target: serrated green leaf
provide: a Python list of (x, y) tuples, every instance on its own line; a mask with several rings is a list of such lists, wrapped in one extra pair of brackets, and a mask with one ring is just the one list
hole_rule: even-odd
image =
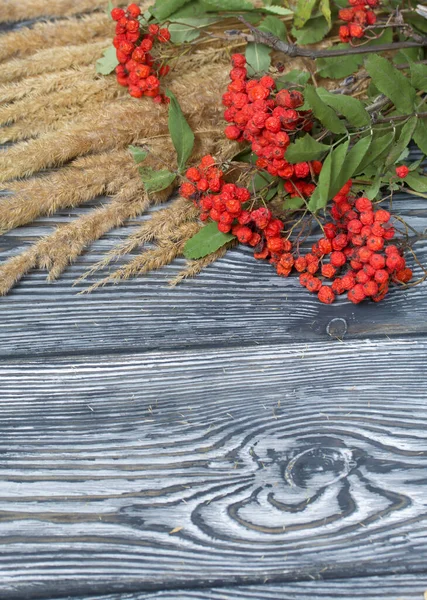
[(425, 119), (419, 119), (413, 135), (414, 142), (416, 143), (419, 148), (423, 153), (423, 154), (427, 155), (427, 123)]
[(203, 0), (203, 4), (207, 6), (209, 10), (228, 11), (249, 11), (254, 10), (253, 4), (247, 0)]
[(287, 8), (281, 6), (271, 5), (269, 6), (265, 6), (260, 8), (261, 11), (280, 15), (285, 16), (294, 14), (293, 11)]
[(427, 192), (427, 176), (414, 172), (409, 173), (403, 181), (407, 185), (412, 189), (418, 192)]
[(303, 85), (310, 79), (310, 73), (306, 72), (295, 69), (287, 73), (276, 79), (276, 89), (279, 90), (284, 88), (293, 87), (288, 84), (293, 83)]
[(349, 140), (347, 139), (333, 150), (331, 160), (332, 160), (331, 169), (331, 179), (329, 189), (329, 195), (328, 199), (334, 196), (341, 188), (348, 179), (348, 177), (342, 185), (340, 182), (343, 179), (341, 175), (343, 165), (346, 159), (347, 154), (349, 146)]
[(407, 78), (398, 70), (394, 68), (388, 60), (377, 54), (370, 54), (365, 62), (365, 67), (371, 77), (373, 82), (380, 92), (390, 99), (398, 110), (406, 114), (412, 113), (415, 107), (416, 91)]
[(270, 67), (271, 61), (270, 53), (271, 49), (264, 44), (254, 43), (251, 42), (247, 44), (245, 53), (247, 64), (248, 75), (251, 76), (266, 73)]
[(263, 20), (259, 26), (258, 29), (274, 34), (277, 37), (283, 40), (286, 38), (286, 28), (284, 23), (278, 18), (271, 15), (267, 15)]
[(407, 48), (403, 49), (396, 53), (392, 60), (394, 64), (398, 64), (411, 63), (415, 61), (419, 60), (420, 52), (420, 48), (417, 48)]
[(359, 100), (350, 96), (339, 94), (333, 94), (325, 89), (320, 87), (316, 91), (320, 98), (329, 106), (343, 115), (351, 125), (358, 127), (362, 127), (370, 124), (370, 117), (363, 105)]
[(148, 152), (139, 147), (131, 145), (129, 145), (128, 148), (131, 153), (134, 160), (137, 164), (144, 161), (148, 155)]
[(326, 35), (330, 29), (327, 21), (322, 15), (311, 19), (300, 29), (293, 27), (291, 31), (292, 35), (295, 37), (296, 41), (299, 45), (303, 45), (316, 43), (322, 40)]
[[(349, 76), (358, 71), (359, 66), (363, 63), (364, 56), (359, 54), (345, 56), (325, 58), (320, 58), (316, 60), (317, 72), (321, 77), (339, 79)], [(337, 44), (333, 49), (348, 49), (348, 44)]]
[(217, 17), (192, 18), (188, 17), (186, 18), (176, 19), (170, 24), (168, 28), (171, 35), (171, 41), (176, 44), (193, 41), (199, 37), (200, 33), (200, 29), (217, 21)]
[(216, 222), (211, 222), (205, 226), (191, 238), (186, 242), (184, 249), (184, 256), (188, 259), (198, 259), (207, 256), (235, 238), (236, 237), (229, 233), (223, 233), (219, 231)]
[(152, 14), (160, 21), (166, 20), (168, 17), (180, 9), (189, 2), (192, 0), (156, 0), (155, 4), (149, 9)]
[(270, 188), (267, 192), (264, 197), (265, 201), (269, 201), (277, 195), (278, 191), (278, 186), (276, 186), (271, 188)]
[(253, 185), (256, 191), (259, 191), (264, 188), (273, 181), (274, 177), (271, 175), (266, 171), (259, 171), (254, 175), (253, 180)]
[(366, 197), (367, 197), (371, 200), (374, 200), (378, 194), (381, 186), (382, 185), (381, 172), (381, 168), (379, 168), (376, 173), (375, 177), (370, 188), (365, 191)]
[(388, 150), (393, 142), (395, 133), (391, 132), (381, 135), (376, 131), (373, 136), (370, 144), (365, 156), (362, 160), (355, 172), (355, 174), (362, 173), (365, 168), (369, 165), (372, 165), (382, 153)]
[(295, 27), (300, 28), (304, 26), (304, 25), (310, 18), (317, 1), (318, 0), (298, 0), (296, 5), (294, 17), (294, 21)]
[(402, 128), (399, 138), (395, 144), (393, 144), (391, 148), (385, 161), (385, 166), (387, 167), (396, 163), (400, 158), (403, 152), (407, 147), (413, 136), (418, 121), (417, 117), (413, 117), (408, 120)]
[(171, 138), (177, 154), (178, 169), (181, 173), (186, 165), (186, 163), (192, 152), (195, 138), (193, 133), (183, 114), (180, 106), (174, 94), (170, 90), (166, 90), (166, 94), (170, 99), (168, 117), (168, 125)]
[(206, 8), (200, 0), (193, 0), (189, 3), (188, 3), (178, 10), (170, 15), (169, 14), (168, 21), (173, 22), (178, 19), (203, 17), (206, 16)]
[(332, 197), (339, 192), (339, 191), (354, 174), (365, 156), (371, 143), (371, 136), (360, 139), (350, 150), (350, 151), (346, 153), (345, 159), (338, 169), (333, 161), (333, 172), (336, 173), (331, 189), (330, 196)]
[(144, 183), (145, 188), (147, 192), (157, 192), (167, 188), (176, 178), (176, 174), (169, 171), (165, 169), (156, 171), (150, 167), (141, 167), (139, 171), (141, 178)]
[(330, 4), (329, 0), (320, 0), (320, 4), (319, 7), (329, 26), (330, 28), (332, 24), (331, 11)]
[(427, 64), (410, 64), (411, 80), (412, 85), (417, 89), (421, 91), (427, 91)]
[(295, 163), (315, 160), (321, 158), (330, 148), (328, 145), (317, 142), (310, 134), (307, 134), (302, 137), (297, 139), (295, 142), (290, 144), (287, 149), (285, 155), (286, 160), (291, 163)]
[(283, 204), (283, 210), (296, 210), (302, 207), (305, 203), (304, 199), (298, 196), (294, 197), (290, 197), (285, 200)]
[(316, 92), (316, 88), (308, 84), (305, 89), (305, 104), (311, 108), (315, 117), (329, 130), (334, 133), (345, 133), (346, 129), (344, 125), (340, 120), (333, 109), (326, 105)]
[(96, 72), (103, 75), (107, 75), (113, 72), (119, 64), (116, 55), (116, 50), (113, 46), (111, 46), (103, 52), (103, 57), (96, 61)]
[(331, 180), (332, 158), (333, 152), (330, 152), (325, 160), (319, 177), (317, 186), (310, 198), (308, 202), (308, 209), (314, 213), (326, 206), (329, 198), (329, 191)]

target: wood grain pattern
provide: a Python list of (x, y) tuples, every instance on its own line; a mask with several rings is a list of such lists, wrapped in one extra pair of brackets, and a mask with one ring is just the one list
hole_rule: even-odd
[[(287, 279), (278, 278), (270, 264), (253, 260), (250, 249), (238, 247), (193, 280), (172, 289), (166, 283), (182, 268), (184, 261), (180, 259), (166, 269), (102, 289), (89, 296), (77, 296), (83, 287), (73, 288), (71, 284), (120, 239), (133, 230), (138, 218), (125, 228), (112, 232), (97, 243), (53, 284), (46, 284), (44, 272), (36, 272), (26, 277), (10, 295), (0, 300), (3, 341), (0, 348), (0, 356), (22, 356), (27, 353), (56, 355), (74, 353), (125, 351), (256, 344), (260, 341), (278, 343), (292, 340), (305, 341), (329, 339), (326, 329), (332, 318), (344, 319), (347, 324), (347, 339), (427, 333), (427, 314), (424, 301), (427, 283), (407, 291), (393, 290), (386, 301), (377, 305), (365, 303), (356, 307), (344, 299), (331, 306), (322, 305), (302, 288), (295, 277)], [(64, 211), (59, 215), (38, 221), (34, 226), (21, 228), (0, 238), (0, 261), (13, 254), (40, 235), (48, 234), (54, 225), (67, 222), (97, 203), (92, 203), (85, 208)], [(424, 201), (420, 198), (400, 196), (394, 200), (394, 209), (420, 232), (425, 228), (427, 213)], [(419, 260), (427, 265), (427, 240), (416, 244)], [(417, 277), (422, 273), (416, 269)]]
[(217, 588), (205, 588), (197, 590), (189, 589), (147, 593), (111, 594), (104, 596), (78, 598), (74, 600), (333, 600), (425, 600), (424, 593), (427, 589), (427, 576), (389, 576), (387, 577), (370, 577), (359, 579), (299, 582), (276, 585), (267, 584), (255, 586), (245, 586)]
[(426, 344), (422, 338), (272, 345), (228, 350), (147, 353), (116, 356), (63, 358), (0, 363), (1, 390), (0, 435), (2, 446), (0, 516), (2, 586), (0, 598), (41, 598), (106, 593), (195, 586), (244, 585), (368, 575), (425, 573), (427, 542)]

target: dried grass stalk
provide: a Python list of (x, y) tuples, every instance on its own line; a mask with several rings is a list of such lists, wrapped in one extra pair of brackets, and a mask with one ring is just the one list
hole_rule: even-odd
[[(97, 9), (105, 9), (106, 5), (105, 0), (55, 0), (53, 3), (52, 0), (19, 0), (21, 1), (6, 2), (6, 5), (2, 7), (1, 22), (14, 22), (42, 17), (62, 17), (69, 16), (91, 12)], [(117, 1), (114, 5), (123, 4)]]
[(33, 246), (18, 255), (11, 258), (0, 267), (0, 295), (6, 295), (12, 287), (26, 275), (30, 270), (36, 266), (37, 262), (37, 254), (36, 250)]
[(189, 261), (186, 267), (176, 276), (169, 281), (169, 285), (173, 287), (177, 285), (187, 278), (193, 278), (205, 268), (217, 260), (223, 257), (229, 249), (237, 245), (237, 243), (233, 240), (216, 251), (200, 259)]
[(4, 34), (0, 38), (0, 61), (17, 56), (22, 57), (30, 55), (45, 48), (84, 44), (102, 39), (106, 39), (111, 36), (113, 30), (110, 17), (105, 13), (96, 13), (82, 18), (72, 18), (55, 22), (44, 22), (35, 24), (32, 28), (24, 28)]
[(138, 177), (134, 163), (127, 151), (120, 152), (110, 152), (78, 159), (71, 166), (47, 176), (12, 183), (8, 188), (15, 194), (4, 198), (0, 202), (0, 234), (28, 223), (43, 215), (50, 215), (61, 209), (80, 205), (100, 195), (117, 193), (130, 177)]
[[(95, 72), (94, 63), (102, 54), (103, 50), (111, 44), (111, 39), (106, 38), (96, 42), (79, 45), (70, 45), (64, 46), (59, 52), (58, 48), (50, 48), (38, 51), (29, 58), (19, 59), (13, 59), (0, 65), (0, 83), (16, 82), (13, 84), (24, 96), (27, 87), (29, 94), (40, 83), (49, 82), (49, 73), (57, 73), (56, 80), (60, 79), (62, 74), (60, 72), (66, 69), (76, 68), (84, 65), (88, 65), (91, 72)], [(43, 75), (40, 79), (36, 80), (28, 79), (38, 75)], [(3, 89), (0, 94), (0, 97), (4, 102), (2, 94), (6, 91)], [(26, 78), (25, 82), (18, 83), (22, 78)], [(23, 97), (17, 92), (16, 98)], [(11, 101), (15, 97), (10, 97)]]

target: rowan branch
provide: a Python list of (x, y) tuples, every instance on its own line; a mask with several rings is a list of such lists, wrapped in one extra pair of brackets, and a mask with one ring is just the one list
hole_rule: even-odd
[(244, 38), (247, 42), (261, 43), (266, 45), (277, 51), (284, 53), (292, 57), (305, 57), (314, 60), (320, 58), (326, 58), (371, 53), (377, 53), (414, 47), (427, 47), (427, 37), (423, 37), (421, 42), (408, 41), (385, 44), (373, 46), (363, 46), (332, 50), (319, 50), (303, 48), (295, 44), (285, 42), (270, 32), (265, 32), (258, 29), (248, 22), (242, 16), (238, 18), (251, 32), (251, 34), (240, 33), (240, 36)]

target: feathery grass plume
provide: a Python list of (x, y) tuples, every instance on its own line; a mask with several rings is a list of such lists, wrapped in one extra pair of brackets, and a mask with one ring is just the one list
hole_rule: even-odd
[(214, 252), (200, 259), (188, 261), (187, 266), (168, 282), (171, 287), (173, 287), (177, 285), (187, 278), (193, 278), (208, 266), (217, 260), (223, 257), (229, 249), (237, 245), (237, 241), (232, 240)]
[(89, 293), (109, 283), (116, 283), (129, 278), (156, 270), (171, 263), (178, 255), (182, 254), (185, 243), (201, 228), (201, 224), (197, 223), (186, 223), (175, 231), (174, 239), (162, 242), (158, 247), (147, 250), (133, 259), (128, 263), (86, 289), (83, 293)]
[(90, 41), (97, 41), (110, 37), (112, 33), (111, 17), (104, 13), (97, 13), (81, 18), (72, 18), (59, 21), (36, 23), (32, 28), (24, 28), (3, 34), (0, 38), (0, 61), (17, 56), (21, 57), (28, 56), (44, 48), (49, 48), (80, 44), (86, 44)]
[[(97, 9), (106, 9), (106, 4), (105, 0), (55, 0), (53, 3), (52, 0), (21, 0), (8, 3), (2, 7), (2, 11), (0, 17), (1, 22), (13, 22), (44, 17), (62, 17), (69, 16), (91, 12)], [(114, 4), (120, 5), (125, 3), (119, 1)]]
[(19, 254), (7, 260), (4, 264), (0, 266), (0, 295), (6, 295), (11, 288), (26, 274), (33, 268), (36, 266), (37, 260), (37, 254), (36, 250), (33, 246)]
[[(51, 114), (66, 115), (73, 107), (85, 107), (87, 103), (93, 100), (98, 103), (114, 99), (121, 96), (125, 97), (126, 91), (122, 88), (118, 86), (112, 85), (110, 81), (105, 78), (98, 78), (92, 77), (91, 79), (76, 81), (67, 88), (52, 92), (47, 99), (45, 94), (41, 93), (32, 94), (28, 97), (22, 99), (15, 102), (0, 106), (0, 125), (9, 124), (23, 119), (30, 122), (36, 118), (43, 123), (46, 111)], [(80, 74), (76, 73), (76, 80)]]
[(0, 200), (0, 234), (28, 223), (43, 215), (50, 215), (63, 208), (78, 206), (102, 194), (112, 194), (118, 192), (130, 177), (138, 177), (135, 164), (127, 151), (114, 151), (77, 159), (68, 167), (46, 176), (14, 182), (7, 189), (15, 193)]
[[(90, 70), (94, 71), (94, 63), (102, 54), (103, 50), (111, 44), (111, 39), (106, 38), (96, 42), (77, 45), (68, 45), (61, 48), (50, 48), (38, 51), (29, 58), (17, 59), (12, 59), (0, 65), (0, 83), (14, 82), (19, 91), (16, 96), (17, 98), (22, 97), (18, 94), (24, 94), (28, 85), (28, 93), (32, 92), (33, 86), (37, 86), (38, 81), (34, 82), (31, 78), (42, 74), (40, 81), (48, 80), (48, 73), (57, 73), (56, 78), (60, 79), (61, 71), (86, 65), (90, 65)], [(27, 81), (18, 83), (25, 78)], [(11, 100), (15, 99), (11, 96)]]

